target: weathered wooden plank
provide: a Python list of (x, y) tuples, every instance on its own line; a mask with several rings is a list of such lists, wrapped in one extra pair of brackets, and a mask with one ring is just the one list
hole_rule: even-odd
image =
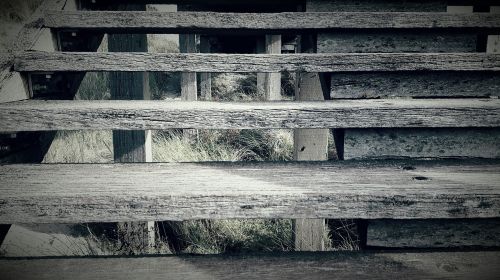
[(465, 32), (456, 33), (448, 31), (428, 31), (424, 32), (412, 30), (410, 31), (399, 31), (378, 30), (374, 31), (348, 31), (332, 33), (322, 33), (318, 34), (318, 53), (394, 53), (403, 52), (430, 53), (477, 52), (477, 32)]
[(358, 0), (354, 1), (350, 0), (307, 0), (307, 10), (313, 12), (446, 12), (448, 6), (489, 6), (494, 5), (498, 2), (495, 0), (415, 0), (401, 0), (397, 1), (377, 0)]
[(390, 158), (404, 158), (408, 157), (417, 158), (468, 158), (472, 157), (489, 158), (500, 158), (500, 129), (496, 128), (488, 129), (460, 129), (455, 129), (419, 129), (349, 129), (344, 131), (344, 159), (353, 159)]
[(205, 219), (246, 218), (349, 218), (371, 219), (485, 218), (500, 217), (500, 163), (496, 162), (429, 161), (385, 162), (353, 162), (303, 163), (260, 163), (230, 164), (218, 163), (155, 164), (63, 165), (0, 165), (0, 223), (68, 223), (124, 221)]
[(289, 279), (293, 280), (310, 279), (389, 279), (399, 276), (410, 279), (496, 279), (500, 272), (499, 266), (493, 264), (500, 262), (500, 253), (495, 251), (485, 252), (369, 252), (300, 253), (288, 254), (262, 254), (219, 256), (174, 256), (135, 258), (93, 258), (39, 259), (0, 259), (0, 272), (6, 280), (32, 279), (32, 275), (39, 279), (143, 279), (217, 279), (221, 280), (234, 279)]
[[(279, 7), (283, 7), (283, 0), (255, 0), (251, 2), (244, 0), (211, 0), (208, 4), (206, 0), (128, 0), (129, 3), (142, 4), (172, 4), (195, 5), (214, 6), (221, 6), (228, 9), (236, 7), (238, 8), (242, 7), (253, 7), (266, 8), (270, 7), (274, 8)], [(402, 0), (397, 2), (401, 8), (405, 5), (412, 6), (418, 5), (425, 6), (427, 2), (442, 3), (445, 5), (474, 5), (472, 4), (481, 5), (494, 5), (496, 0), (437, 0), (435, 1), (427, 0), (422, 3), (422, 1), (408, 0)], [(116, 0), (102, 0), (98, 1), (88, 0), (80, 0), (83, 2), (96, 2), (94, 3), (88, 3), (99, 6), (99, 4), (109, 5), (109, 3), (116, 3)], [(360, 3), (386, 3), (386, 0), (364, 0), (356, 2)], [(289, 0), (286, 2), (295, 5), (304, 4), (299, 0)], [(346, 2), (354, 6), (350, 0), (338, 1), (340, 0), (335, 0), (336, 3), (341, 3)], [(332, 1), (330, 0), (322, 0), (325, 1)], [(293, 9), (294, 12), (297, 9)]]
[(202, 72), (274, 72), (285, 71), (322, 72), (398, 71), (500, 71), (500, 54), (470, 53), (378, 53), (322, 54), (204, 54), (152, 53), (96, 53), (74, 52), (22, 52), (15, 57), (15, 71), (147, 71)]
[[(422, 97), (450, 97), (473, 96), (497, 96), (500, 91), (500, 76), (493, 73), (471, 73), (449, 72), (430, 73), (426, 72), (408, 73), (392, 73), (383, 72), (379, 73), (340, 73), (333, 75), (331, 85), (332, 89), (331, 98), (375, 98), (393, 96)], [(355, 32), (350, 33), (323, 33), (318, 35), (318, 52), (325, 53), (366, 53), (417, 52), (423, 53), (442, 52), (477, 52), (478, 39), (476, 34), (463, 34), (444, 32), (425, 33), (405, 32)]]
[[(473, 96), (497, 96), (500, 88), (500, 76), (493, 73), (470, 73), (448, 72), (431, 73), (425, 72), (411, 73), (383, 73), (339, 73), (332, 76), (332, 98), (375, 98), (393, 96), (422, 97), (450, 97)], [(337, 34), (327, 33), (318, 35), (318, 51), (325, 53), (376, 52), (388, 53), (393, 52), (477, 52), (477, 34), (431, 33), (408, 33), (398, 32), (394, 33), (382, 32), (357, 32), (355, 33), (341, 33)]]
[(307, 0), (306, 7), (308, 11), (315, 12), (437, 12), (435, 11), (445, 12), (449, 1), (445, 0), (434, 0), (418, 1), (406, 0), (398, 1), (376, 0), (359, 0), (355, 1), (349, 0)]
[(411, 222), (407, 220), (374, 220), (368, 222), (367, 246), (402, 248), (445, 248), (471, 246), (496, 247), (500, 247), (500, 219), (465, 219), (443, 220), (438, 219), (436, 220), (412, 220)]
[(394, 100), (344, 100), (332, 102), (245, 102), (239, 103), (193, 102), (174, 101), (170, 102), (148, 101), (24, 101), (0, 104), (0, 131), (24, 131), (96, 129), (136, 130), (180, 128), (207, 129), (298, 128), (359, 128), (380, 127), (384, 128), (403, 127), (500, 127), (500, 99), (464, 99)]
[(376, 72), (368, 73), (336, 73), (332, 74), (331, 83), (331, 99), (346, 98), (375, 98), (398, 97), (428, 97), (432, 98), (441, 97), (479, 97), (500, 96), (500, 75), (493, 72), (435, 72), (431, 73), (427, 72)]
[(313, 13), (309, 12), (293, 13), (225, 13), (203, 12), (163, 12), (149, 11), (145, 12), (109, 11), (89, 11), (67, 12), (56, 11), (45, 13), (45, 26), (52, 28), (67, 29), (88, 29), (111, 32), (180, 32), (205, 33), (211, 30), (266, 30), (285, 31), (339, 29), (413, 29), (459, 28), (494, 29), (500, 28), (500, 16), (486, 13), (468, 14), (427, 13), (372, 12), (368, 13), (347, 12), (339, 13)]

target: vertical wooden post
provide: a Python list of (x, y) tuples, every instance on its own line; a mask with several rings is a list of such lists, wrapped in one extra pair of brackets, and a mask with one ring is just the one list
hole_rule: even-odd
[[(495, 35), (488, 35), (487, 42), (487, 48), (486, 52), (489, 53), (500, 53), (500, 34), (499, 36), (498, 33)], [(496, 14), (500, 13), (500, 6), (490, 6), (490, 13), (496, 13)]]
[[(181, 75), (181, 100), (186, 101), (197, 101), (197, 72), (183, 72)], [(197, 53), (196, 42), (196, 34), (179, 34), (179, 47), (181, 53)], [(197, 130), (189, 129), (183, 129), (183, 137), (189, 141), (196, 139), (197, 134)]]
[[(316, 161), (327, 160), (328, 139), (329, 129), (296, 129), (294, 132), (294, 160), (301, 161)], [(294, 241), (295, 250), (300, 251), (324, 251), (324, 241), (325, 219), (298, 219), (293, 221)], [(319, 73), (297, 73), (295, 98), (296, 100), (307, 101), (324, 100), (323, 90), (320, 79)], [(310, 53), (316, 51), (315, 44), (316, 39), (313, 35), (308, 38), (302, 38), (299, 49), (303, 52)]]
[[(196, 73), (192, 72), (183, 72), (181, 75), (181, 99), (185, 101), (197, 101), (197, 82)], [(179, 47), (181, 53), (197, 53), (196, 46), (196, 34), (179, 34)]]
[[(200, 94), (203, 99), (207, 101), (212, 100), (211, 85), (211, 73), (206, 72), (202, 72), (201, 74), (200, 72)], [(200, 52), (203, 53), (210, 53), (211, 51), (210, 38), (207, 36), (200, 36)]]
[[(270, 101), (277, 100), (281, 100), (281, 73), (257, 73), (257, 90), (260, 95), (264, 95), (266, 100)], [(265, 39), (259, 39), (257, 42), (257, 53), (277, 54), (281, 54), (281, 35), (265, 35)]]
[[(114, 158), (115, 162), (152, 162), (151, 143), (151, 131), (113, 131), (113, 136)], [(112, 72), (110, 75), (110, 84), (111, 98), (117, 100), (135, 100), (150, 99), (148, 77), (148, 73), (122, 72)], [(155, 239), (154, 222), (127, 222), (123, 223), (118, 223), (118, 233), (123, 246), (124, 252), (130, 254), (142, 254), (151, 252)], [(147, 52), (147, 35), (143, 34), (110, 34), (108, 38), (108, 50), (111, 52)], [(118, 10), (145, 10), (146, 5), (139, 5), (127, 4), (118, 6)]]

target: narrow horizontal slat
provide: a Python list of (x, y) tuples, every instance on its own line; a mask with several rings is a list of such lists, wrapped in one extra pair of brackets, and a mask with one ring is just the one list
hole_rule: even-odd
[(451, 97), (477, 97), (500, 96), (500, 75), (495, 72), (383, 72), (366, 72), (364, 73), (335, 73), (331, 78), (331, 99), (354, 98), (373, 98), (396, 97), (424, 97), (428, 98)]
[(139, 130), (181, 128), (204, 129), (304, 128), (346, 128), (391, 127), (500, 127), (500, 99), (460, 99), (402, 100), (393, 100), (347, 100), (324, 102), (315, 101), (307, 102), (239, 102), (241, 103), (162, 101), (40, 101), (32, 100), (0, 104), (0, 131), (29, 131), (94, 129)]
[(399, 1), (377, 0), (308, 0), (306, 3), (306, 7), (307, 11), (322, 12), (372, 12), (376, 11), (383, 12), (434, 12), (438, 11), (445, 12), (447, 11), (447, 6), (486, 6), (495, 5), (497, 0), (407, 0)]
[(394, 129), (349, 129), (344, 131), (344, 159), (420, 158), (500, 158), (500, 128), (450, 128), (438, 129), (434, 128), (404, 129), (396, 128)]
[(459, 219), (445, 220), (437, 219), (435, 220), (413, 220), (410, 222), (407, 220), (374, 220), (368, 222), (367, 231), (367, 246), (402, 248), (446, 248), (470, 246), (500, 247), (500, 219)]
[(41, 279), (107, 279), (184, 279), (188, 280), (209, 279), (254, 279), (258, 280), (273, 279), (297, 280), (302, 279), (385, 279), (404, 277), (405, 279), (498, 279), (500, 268), (500, 253), (496, 251), (484, 252), (351, 252), (264, 254), (256, 254), (221, 256), (171, 256), (138, 258), (83, 258), (29, 259), (0, 259), (0, 272), (4, 280)]
[(441, 161), (433, 162), (402, 161), (398, 162), (347, 162), (325, 163), (237, 163), (133, 164), (98, 164), (6, 165), (0, 166), (0, 223), (6, 224), (25, 223), (65, 223), (205, 219), (248, 218), (357, 218), (368, 219), (391, 218), (403, 219), (416, 218), (488, 218), (500, 216), (500, 165), (498, 161), (478, 162)]
[(25, 52), (18, 54), (15, 60), (15, 71), (152, 71), (195, 72), (268, 72), (291, 71), (320, 72), (392, 71), (410, 71), (415, 70), (426, 71), (500, 71), (500, 54), (472, 53), (379, 53), (297, 54), (217, 54), (195, 53), (191, 54), (179, 53), (97, 53), (75, 52), (37, 52)]
[(203, 12), (163, 12), (149, 11), (145, 12), (115, 11), (51, 11), (45, 15), (45, 26), (52, 28), (75, 29), (89, 29), (109, 31), (146, 32), (157, 31), (170, 32), (189, 31), (193, 32), (211, 30), (291, 30), (332, 29), (409, 29), (463, 28), (500, 29), (500, 15), (486, 13), (464, 14), (434, 13), (419, 13), (381, 12), (359, 13), (354, 12), (324, 13), (307, 12), (295, 13), (225, 13)]

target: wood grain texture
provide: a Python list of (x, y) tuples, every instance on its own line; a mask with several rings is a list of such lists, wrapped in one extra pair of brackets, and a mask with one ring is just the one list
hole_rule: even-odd
[(24, 131), (98, 129), (137, 130), (181, 128), (206, 129), (303, 128), (359, 128), (380, 127), (384, 128), (405, 127), (500, 127), (500, 99), (462, 99), (402, 100), (393, 100), (346, 100), (331, 102), (261, 102), (221, 103), (217, 102), (147, 101), (23, 101), (0, 104), (0, 131)]
[(377, 220), (369, 221), (368, 225), (367, 246), (399, 248), (447, 248), (473, 246), (494, 247), (500, 247), (500, 219), (468, 219), (442, 220), (438, 219), (436, 220)]
[(500, 216), (500, 166), (498, 162), (427, 161), (387, 162), (353, 162), (305, 163), (248, 163), (122, 164), (0, 165), (0, 223), (70, 223), (93, 222), (247, 218), (280, 218), (301, 219), (306, 218), (369, 219), (490, 218)]
[(484, 158), (500, 158), (500, 129), (496, 128), (490, 129), (455, 129), (381, 129), (349, 129), (345, 131), (344, 146), (344, 159), (400, 158), (473, 158), (477, 157)]
[[(331, 98), (376, 98), (393, 96), (420, 97), (451, 97), (474, 96), (498, 96), (500, 89), (500, 76), (493, 73), (483, 73), (439, 72), (435, 73), (423, 72), (407, 73), (397, 72), (393, 73), (383, 72), (373, 73), (337, 73), (332, 76), (331, 91)], [(476, 33), (465, 34), (445, 32), (390, 32), (378, 31), (372, 32), (325, 33), (318, 35), (318, 52), (325, 53), (369, 53), (414, 52), (427, 53), (438, 52), (477, 52), (478, 38)]]
[[(197, 101), (197, 78), (196, 73), (188, 72), (182, 72), (181, 75), (181, 99), (185, 101)], [(181, 53), (197, 53), (196, 40), (196, 34), (179, 34), (179, 49)]]
[(431, 73), (427, 72), (376, 72), (368, 73), (336, 73), (332, 74), (331, 83), (331, 99), (354, 98), (376, 98), (399, 97), (423, 97), (428, 98), (451, 97), (459, 98), (462, 97), (479, 97), (500, 96), (500, 75), (493, 72), (435, 72)]
[(322, 33), (318, 34), (318, 53), (396, 53), (400, 52), (421, 53), (432, 53), (477, 52), (478, 32), (469, 32), (463, 31), (458, 33), (447, 31), (426, 31), (426, 32), (411, 30), (400, 31), (383, 30), (370, 31), (348, 31), (332, 33)]
[[(265, 100), (274, 101), (281, 100), (281, 73), (277, 72), (277, 73), (265, 73), (264, 86)], [(265, 35), (265, 46), (267, 54), (281, 54), (282, 40), (281, 35)]]
[(245, 279), (287, 279), (294, 280), (309, 279), (313, 280), (324, 279), (389, 279), (397, 275), (409, 279), (496, 279), (500, 271), (499, 267), (493, 264), (500, 262), (500, 252), (440, 252), (414, 253), (396, 252), (370, 252), (356, 253), (348, 252), (279, 254), (213, 256), (175, 256), (136, 258), (78, 258), (56, 259), (0, 259), (0, 273), (8, 280), (36, 279), (132, 279), (184, 279), (189, 280), (208, 279), (212, 280)]
[(468, 14), (422, 13), (375, 12), (367, 13), (348, 12), (342, 13), (313, 13), (309, 12), (293, 13), (224, 13), (202, 12), (157, 12), (89, 11), (67, 12), (56, 11), (45, 13), (45, 26), (50, 28), (67, 29), (89, 29), (112, 32), (122, 31), (129, 32), (190, 32), (194, 33), (201, 32), (205, 33), (211, 30), (274, 30), (281, 31), (340, 29), (415, 29), (458, 28), (500, 29), (500, 16), (486, 13)]
[(398, 1), (376, 0), (359, 0), (355, 1), (349, 0), (307, 0), (306, 9), (312, 12), (445, 12), (447, 5), (450, 1), (446, 0), (428, 0), (424, 1), (404, 0)]
[(470, 53), (403, 53), (321, 54), (204, 54), (152, 53), (95, 53), (73, 52), (38, 52), (22, 52), (16, 56), (14, 70), (19, 71), (142, 71), (207, 72), (278, 72), (282, 71), (325, 72), (394, 71), (500, 71), (500, 54)]

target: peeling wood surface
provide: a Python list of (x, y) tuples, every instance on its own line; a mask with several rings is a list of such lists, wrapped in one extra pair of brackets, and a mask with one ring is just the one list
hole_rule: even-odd
[(410, 222), (406, 220), (374, 220), (368, 222), (367, 246), (399, 248), (446, 248), (472, 246), (495, 247), (500, 247), (500, 219), (462, 219), (444, 220), (438, 219), (436, 220), (413, 220)]
[(409, 127), (500, 127), (500, 99), (464, 99), (396, 100), (353, 100), (293, 102), (289, 101), (263, 102), (201, 102), (165, 101), (126, 101), (122, 100), (104, 101), (23, 101), (0, 104), (0, 131), (24, 131), (98, 129), (139, 130), (179, 128), (208, 129), (298, 128), (330, 128)]
[(317, 54), (216, 54), (142, 53), (101, 53), (79, 52), (40, 52), (35, 51), (19, 53), (15, 59), (15, 71), (148, 71), (201, 72), (275, 72), (286, 71), (323, 72), (396, 71), (500, 71), (500, 54), (472, 53), (359, 53)]
[(350, 218), (371, 219), (392, 218), (396, 219), (461, 218), (490, 218), (500, 216), (500, 164), (494, 161), (479, 162), (443, 161), (353, 162), (306, 163), (257, 163), (109, 164), (0, 165), (0, 223), (62, 223), (171, 220), (249, 218)]
[(500, 128), (484, 129), (464, 129), (460, 128), (434, 129), (373, 129), (349, 129), (345, 131), (344, 146), (344, 159), (404, 158), (500, 158)]
[(500, 28), (500, 15), (484, 13), (468, 14), (378, 12), (365, 13), (313, 13), (309, 12), (291, 13), (225, 13), (203, 12), (163, 12), (149, 11), (145, 12), (115, 11), (57, 11), (45, 13), (45, 26), (52, 28), (69, 29), (92, 29), (111, 32), (121, 31), (128, 32), (162, 32), (178, 32), (182, 31), (198, 32), (208, 30), (282, 30), (367, 29), (428, 29), (453, 28), (496, 29)]
[(208, 279), (212, 280), (237, 279), (288, 279), (293, 280), (312, 279), (392, 279), (395, 275), (410, 279), (496, 279), (500, 272), (500, 267), (493, 264), (500, 262), (500, 253), (495, 251), (489, 252), (365, 252), (361, 253), (345, 252), (245, 255), (201, 256), (179, 256), (120, 258), (77, 258), (55, 259), (0, 259), (0, 272), (5, 280), (36, 279), (140, 279)]

